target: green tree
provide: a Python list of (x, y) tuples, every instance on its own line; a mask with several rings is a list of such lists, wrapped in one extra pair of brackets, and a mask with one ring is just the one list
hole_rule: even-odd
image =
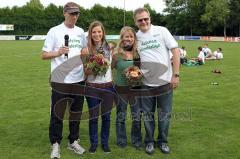
[(26, 6), (30, 7), (31, 8), (43, 10), (44, 8), (45, 7), (41, 4), (40, 0), (30, 0), (30, 2), (27, 2)]
[(44, 18), (43, 19), (44, 21), (42, 23), (42, 27), (45, 28), (45, 32), (47, 32), (50, 28), (59, 24), (63, 22), (64, 20), (63, 11), (63, 7), (61, 6), (57, 7), (57, 6), (51, 3), (51, 4), (47, 6), (44, 10), (44, 15), (43, 13)]
[[(149, 4), (143, 5), (150, 10), (152, 24), (166, 26), (174, 35), (222, 35), (222, 29), (225, 23), (225, 33), (227, 31), (229, 35), (239, 36), (240, 32), (240, 0), (211, 0), (209, 3), (208, 0), (171, 0), (166, 1), (167, 7), (164, 12), (164, 14), (156, 13), (156, 11), (151, 8)], [(14, 6), (13, 8), (0, 8), (0, 24), (15, 24), (14, 31), (8, 31), (0, 32), (0, 34), (11, 34), (15, 35), (26, 34), (46, 34), (50, 28), (59, 24), (64, 21), (63, 12), (63, 6), (56, 7), (53, 3), (44, 8), (40, 1), (41, 0), (32, 0), (25, 5), (21, 7)], [(77, 25), (81, 27), (86, 31), (92, 21), (97, 20), (101, 21), (103, 23), (108, 34), (119, 34), (120, 30), (124, 25), (124, 11), (123, 9), (108, 7), (104, 7), (97, 3), (95, 6), (90, 9), (80, 8), (81, 12)], [(133, 11), (125, 11), (125, 24), (134, 28), (137, 29), (133, 20)], [(228, 9), (228, 2), (226, 6), (226, 1), (230, 1)]]
[(144, 4), (144, 7), (148, 9), (151, 16), (151, 22), (156, 25), (164, 25), (165, 23), (163, 21), (163, 17), (160, 13), (156, 13), (156, 11), (152, 9), (150, 5), (147, 3), (148, 4)]
[(235, 36), (240, 36), (240, 15), (239, 17), (240, 13), (240, 0), (230, 0), (230, 13), (229, 17), (230, 17), (228, 22), (230, 25), (230, 31), (234, 32), (232, 34)]
[(167, 0), (166, 3), (167, 8), (164, 11), (166, 15), (164, 20), (166, 24), (166, 26), (175, 34), (195, 35), (208, 34), (206, 33), (204, 24), (200, 21), (201, 15), (205, 14), (204, 13), (204, 9), (206, 5), (207, 0)]
[(208, 26), (207, 28), (211, 31), (219, 26), (219, 25), (224, 27), (223, 32), (224, 38), (226, 35), (226, 21), (230, 13), (228, 0), (212, 0), (208, 2), (205, 9), (205, 13), (206, 14), (202, 15), (201, 20), (207, 24)]

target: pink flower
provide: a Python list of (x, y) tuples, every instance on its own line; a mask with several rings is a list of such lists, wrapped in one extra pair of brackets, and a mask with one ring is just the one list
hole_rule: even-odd
[(109, 61), (105, 58), (104, 57), (102, 54), (94, 54), (90, 56), (86, 65), (84, 66), (88, 69), (92, 70), (93, 74), (93, 75), (97, 76), (95, 75), (105, 75), (108, 69), (110, 64), (109, 65)]

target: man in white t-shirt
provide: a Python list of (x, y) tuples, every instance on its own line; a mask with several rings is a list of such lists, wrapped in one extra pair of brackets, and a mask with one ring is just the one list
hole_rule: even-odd
[(62, 139), (63, 119), (67, 104), (70, 105), (69, 112), (69, 130), (70, 132), (68, 137), (69, 141), (68, 148), (78, 154), (83, 154), (85, 150), (80, 146), (78, 142), (79, 136), (79, 129), (81, 114), (82, 109), (84, 100), (84, 95), (80, 96), (71, 94), (71, 92), (66, 93), (59, 91), (63, 88), (66, 90), (70, 90), (74, 87), (84, 85), (84, 75), (82, 62), (80, 58), (80, 53), (82, 48), (86, 46), (86, 41), (83, 29), (80, 28), (75, 25), (78, 19), (80, 11), (80, 7), (77, 3), (69, 2), (64, 6), (63, 13), (65, 19), (63, 23), (50, 29), (47, 35), (44, 45), (42, 49), (42, 59), (46, 60), (47, 59), (51, 59), (51, 84), (57, 85), (57, 88), (52, 87), (51, 104), (51, 110), (49, 132), (49, 138), (52, 145), (52, 151), (50, 157), (53, 158), (60, 158), (60, 144)]
[[(170, 120), (172, 109), (172, 98), (173, 92), (172, 88), (176, 88), (179, 83), (179, 77), (180, 55), (179, 49), (177, 43), (167, 28), (159, 26), (151, 25), (150, 12), (145, 8), (139, 8), (134, 11), (134, 19), (136, 26), (140, 29), (137, 33), (138, 46), (141, 62), (141, 69), (144, 75), (143, 83), (144, 83), (143, 89), (148, 89), (150, 93), (152, 89), (153, 90), (159, 90), (159, 94), (155, 96), (147, 96), (147, 94), (143, 94), (141, 98), (144, 119), (145, 131), (146, 131), (145, 142), (146, 146), (144, 151), (148, 154), (152, 154), (154, 151), (154, 131), (155, 127), (154, 114), (157, 104), (158, 116), (158, 134), (157, 145), (163, 153), (169, 153), (170, 150), (167, 144), (168, 142), (167, 138)], [(170, 51), (172, 54), (172, 64), (170, 57)]]
[(203, 53), (204, 53), (205, 57), (206, 58), (210, 57), (212, 54), (212, 52), (210, 48), (208, 48), (208, 44), (206, 43), (205, 43), (202, 49)]
[(197, 65), (201, 65), (205, 64), (205, 55), (203, 51), (202, 52), (202, 47), (200, 46), (196, 49), (198, 49), (198, 57), (196, 58), (191, 58), (190, 62), (193, 62)]
[(200, 65), (205, 64), (205, 55), (203, 51), (202, 52), (202, 47), (198, 47), (198, 52), (199, 52), (198, 56), (197, 61)]

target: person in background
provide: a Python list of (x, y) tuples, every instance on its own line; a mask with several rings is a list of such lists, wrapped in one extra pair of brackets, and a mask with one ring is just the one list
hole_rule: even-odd
[[(152, 25), (149, 11), (145, 8), (139, 8), (134, 11), (133, 16), (135, 24), (139, 29), (137, 33), (138, 48), (140, 57), (141, 65), (141, 69), (143, 73), (143, 88), (149, 90), (150, 93), (153, 89), (160, 93), (154, 96), (142, 96), (141, 101), (143, 113), (143, 117), (145, 128), (146, 133), (145, 138), (145, 152), (148, 154), (152, 154), (154, 151), (154, 136), (155, 124), (154, 115), (157, 105), (158, 117), (158, 130), (157, 147), (164, 153), (169, 153), (170, 149), (168, 145), (168, 132), (170, 123), (170, 119), (172, 110), (172, 105), (173, 89), (178, 88), (179, 80), (180, 54), (178, 44), (167, 28), (160, 26)], [(172, 64), (170, 57), (169, 51), (170, 49), (173, 55), (172, 60)]]
[(187, 63), (187, 52), (185, 46), (182, 46), (180, 49), (180, 63), (182, 64)]
[(203, 54), (204, 52), (205, 58), (206, 58), (210, 57), (212, 54), (212, 52), (210, 48), (209, 48), (207, 43), (206, 42), (202, 48)]
[(115, 49), (117, 45), (117, 43), (113, 41), (109, 41), (108, 43), (110, 51), (112, 54), (112, 56), (115, 52)]
[(191, 58), (191, 61), (189, 62), (195, 62), (197, 66), (198, 65), (202, 65), (205, 64), (205, 55), (203, 51), (202, 52), (202, 47), (200, 46), (197, 48), (198, 52), (198, 57), (196, 58)]
[(217, 48), (217, 50), (215, 50), (211, 56), (205, 59), (208, 60), (218, 60), (223, 59), (223, 57), (222, 48)]
[[(65, 71), (65, 68), (73, 66), (66, 62), (72, 58), (79, 58), (82, 47), (86, 46), (86, 41), (83, 30), (75, 25), (79, 17), (80, 7), (77, 3), (69, 2), (63, 6), (63, 14), (65, 19), (63, 23), (50, 29), (48, 33), (42, 49), (42, 59), (46, 60), (47, 59), (51, 59), (51, 74), (52, 72), (51, 80), (52, 84), (57, 82), (53, 80), (56, 75), (52, 74), (57, 70), (60, 74)], [(69, 103), (70, 107), (69, 112), (69, 132), (68, 140), (69, 138), (68, 148), (78, 154), (83, 154), (85, 150), (79, 143), (79, 128), (81, 116), (81, 112), (83, 107), (84, 100), (84, 96), (80, 96), (69, 93), (60, 92), (52, 88), (51, 95), (51, 112), (50, 117), (49, 136), (50, 142), (52, 145), (51, 158), (60, 158), (60, 146), (62, 138), (63, 123), (63, 119), (66, 107)], [(78, 65), (72, 70), (68, 72), (65, 78), (61, 82), (57, 81), (62, 87), (70, 89), (73, 85), (84, 85), (84, 76), (83, 65)], [(69, 46), (65, 46), (65, 40), (69, 41)]]

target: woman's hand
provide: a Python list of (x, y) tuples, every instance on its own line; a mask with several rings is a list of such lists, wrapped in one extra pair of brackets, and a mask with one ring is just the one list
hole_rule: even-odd
[(89, 53), (87, 46), (85, 49), (84, 47), (81, 51), (81, 58), (86, 57), (90, 54)]
[(84, 72), (86, 76), (94, 74), (93, 73), (91, 69), (89, 69), (85, 68), (84, 71)]

